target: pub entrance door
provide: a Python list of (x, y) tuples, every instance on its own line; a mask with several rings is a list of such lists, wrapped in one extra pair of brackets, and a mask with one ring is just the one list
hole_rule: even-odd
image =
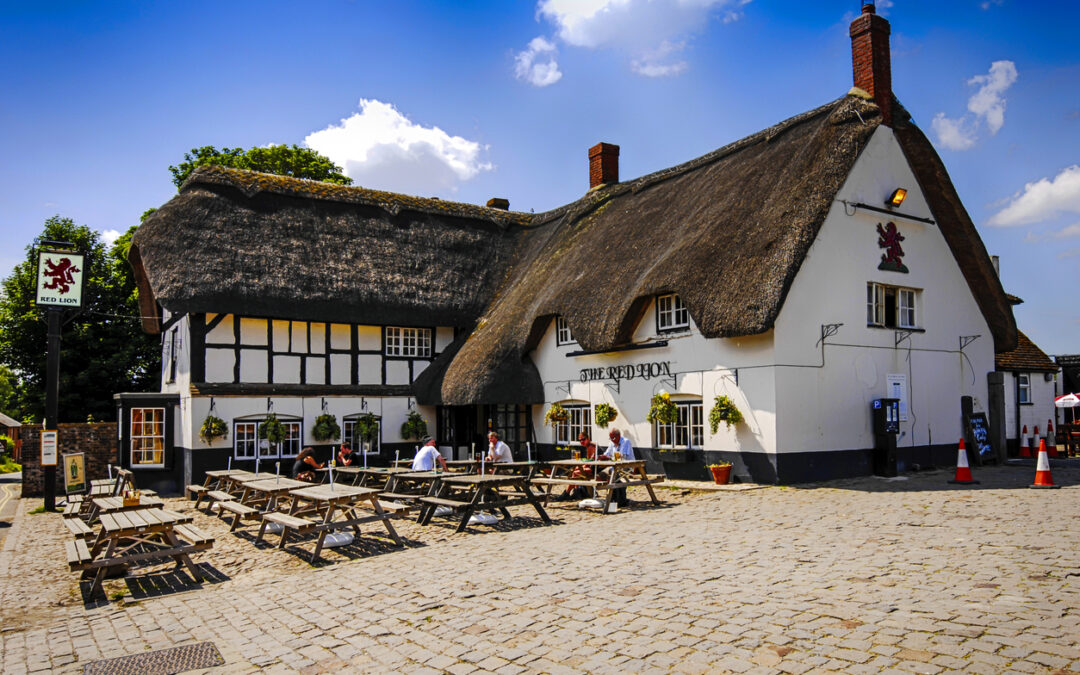
[(440, 448), (450, 451), (451, 459), (467, 459), (474, 448), (477, 453), (486, 452), (488, 447), (487, 434), (492, 430), (497, 431), (503, 441), (509, 445), (515, 457), (524, 457), (526, 453), (525, 442), (534, 442), (531, 418), (531, 405), (484, 405), (480, 406), (438, 406), (437, 411), (437, 428), (435, 437)]

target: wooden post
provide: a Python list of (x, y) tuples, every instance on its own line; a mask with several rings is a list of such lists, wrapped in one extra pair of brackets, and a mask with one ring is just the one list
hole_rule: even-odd
[[(60, 358), (61, 320), (63, 312), (63, 308), (51, 307), (47, 309), (47, 366), (45, 411), (46, 413), (44, 429), (49, 430), (58, 430), (58, 389)], [(44, 507), (46, 511), (55, 511), (55, 488), (56, 476), (55, 465), (43, 467), (44, 473)]]

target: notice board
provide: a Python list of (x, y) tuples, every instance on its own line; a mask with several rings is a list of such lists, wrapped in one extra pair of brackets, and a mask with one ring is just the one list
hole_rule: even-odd
[(967, 436), (971, 445), (971, 449), (977, 453), (979, 458), (985, 461), (993, 458), (992, 447), (990, 441), (988, 420), (985, 413), (980, 412), (976, 413), (972, 413), (966, 417), (965, 423), (968, 432)]

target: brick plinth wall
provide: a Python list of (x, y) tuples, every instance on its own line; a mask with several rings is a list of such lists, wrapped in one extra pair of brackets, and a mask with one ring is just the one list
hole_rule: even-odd
[[(62, 454), (83, 452), (86, 472), (88, 480), (108, 477), (107, 464), (116, 463), (117, 427), (115, 422), (97, 423), (72, 423), (59, 425), (59, 454), (56, 475), (56, 494), (58, 498), (65, 494), (62, 470)], [(22, 441), (22, 497), (42, 497), (44, 490), (44, 470), (40, 463), (40, 439), (41, 425), (25, 425), (19, 430)]]

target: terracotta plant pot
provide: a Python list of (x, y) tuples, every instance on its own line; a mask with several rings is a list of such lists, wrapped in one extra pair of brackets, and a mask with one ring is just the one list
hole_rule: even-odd
[(710, 467), (715, 484), (722, 485), (728, 484), (732, 467), (730, 464), (725, 466), (716, 466)]

